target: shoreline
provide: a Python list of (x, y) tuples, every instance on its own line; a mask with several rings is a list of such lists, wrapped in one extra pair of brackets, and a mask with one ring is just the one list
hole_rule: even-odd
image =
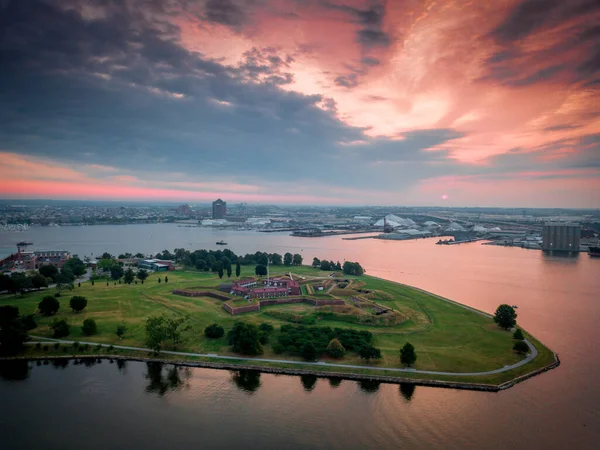
[(488, 392), (499, 392), (505, 390), (531, 378), (559, 366), (560, 362), (558, 355), (554, 353), (554, 362), (548, 365), (498, 385), (438, 380), (431, 380), (364, 374), (317, 371), (306, 369), (277, 368), (245, 364), (239, 364), (216, 362), (173, 360), (156, 357), (128, 356), (100, 354), (96, 355), (67, 355), (45, 356), (24, 356), (0, 357), (0, 361), (21, 361), (89, 359), (114, 360), (121, 360), (139, 362), (153, 362), (193, 368), (205, 368), (219, 370), (249, 370), (264, 373), (297, 376), (310, 375), (319, 378), (336, 378), (355, 381), (377, 381), (389, 384), (410, 384), (416, 386), (420, 386)]

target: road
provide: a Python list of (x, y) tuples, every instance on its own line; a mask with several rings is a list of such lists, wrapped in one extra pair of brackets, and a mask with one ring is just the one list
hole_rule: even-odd
[[(200, 357), (212, 359), (220, 359), (250, 362), (261, 362), (280, 363), (305, 366), (311, 366), (335, 368), (365, 369), (379, 371), (386, 371), (404, 373), (457, 376), (482, 376), (498, 374), (520, 367), (530, 362), (537, 357), (538, 353), (537, 349), (527, 340), (525, 341), (531, 352), (522, 360), (514, 364), (506, 366), (502, 368), (483, 372), (449, 372), (420, 370), (409, 368), (390, 368), (362, 365), (337, 364), (321, 361), (311, 362), (261, 358), (248, 358), (244, 357), (209, 354), (194, 353), (171, 351), (161, 351), (162, 354), (189, 357)], [(42, 344), (48, 341), (69, 344), (73, 344), (75, 341), (48, 338), (37, 336), (31, 336), (37, 339), (43, 339)], [(152, 349), (117, 345), (112, 345), (114, 348), (137, 351), (152, 352)], [(111, 344), (100, 344), (92, 342), (79, 341), (80, 344), (88, 344), (94, 346), (100, 345), (108, 348)], [(33, 345), (39, 342), (29, 342), (28, 344)]]

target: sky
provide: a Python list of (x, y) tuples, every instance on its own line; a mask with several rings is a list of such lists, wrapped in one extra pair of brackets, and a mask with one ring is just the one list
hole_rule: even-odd
[(21, 198), (206, 202), (220, 197), (229, 202), (286, 204), (544, 207), (600, 208), (600, 3), (596, 0), (386, 0), (59, 0), (0, 0), (0, 198)]

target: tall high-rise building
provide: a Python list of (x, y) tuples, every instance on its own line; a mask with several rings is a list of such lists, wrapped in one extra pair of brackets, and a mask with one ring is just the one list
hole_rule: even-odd
[(543, 228), (542, 241), (542, 250), (551, 251), (579, 251), (581, 232), (579, 224), (567, 223), (554, 223), (550, 222), (545, 224)]
[(226, 202), (222, 200), (220, 198), (218, 199), (212, 203), (212, 218), (215, 219), (224, 219), (227, 213), (227, 209)]

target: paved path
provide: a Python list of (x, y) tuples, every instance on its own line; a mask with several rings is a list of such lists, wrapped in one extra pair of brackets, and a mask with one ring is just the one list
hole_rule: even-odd
[[(512, 365), (505, 366), (502, 368), (489, 371), (479, 372), (447, 372), (420, 370), (409, 368), (388, 368), (372, 366), (341, 364), (330, 363), (321, 361), (315, 362), (310, 362), (260, 358), (250, 358), (212, 354), (189, 353), (185, 352), (169, 351), (162, 351), (159, 353), (171, 355), (190, 357), (200, 357), (212, 359), (216, 359), (235, 360), (249, 362), (263, 362), (280, 363), (307, 366), (329, 367), (334, 369), (339, 368), (364, 369), (379, 371), (387, 371), (405, 373), (457, 376), (480, 376), (491, 375), (505, 372), (522, 366), (530, 362), (537, 357), (538, 353), (537, 349), (527, 340), (525, 340), (531, 352), (522, 360)], [(127, 346), (113, 345), (114, 348), (129, 350), (148, 352), (152, 352), (152, 349)], [(37, 339), (43, 339), (46, 341), (58, 342), (68, 344), (74, 343), (74, 341), (46, 338), (39, 336), (31, 336)], [(100, 345), (108, 348), (111, 344), (101, 344), (90, 342), (79, 341), (80, 344), (88, 344), (94, 346)], [(28, 344), (33, 345), (38, 342), (29, 342)]]

